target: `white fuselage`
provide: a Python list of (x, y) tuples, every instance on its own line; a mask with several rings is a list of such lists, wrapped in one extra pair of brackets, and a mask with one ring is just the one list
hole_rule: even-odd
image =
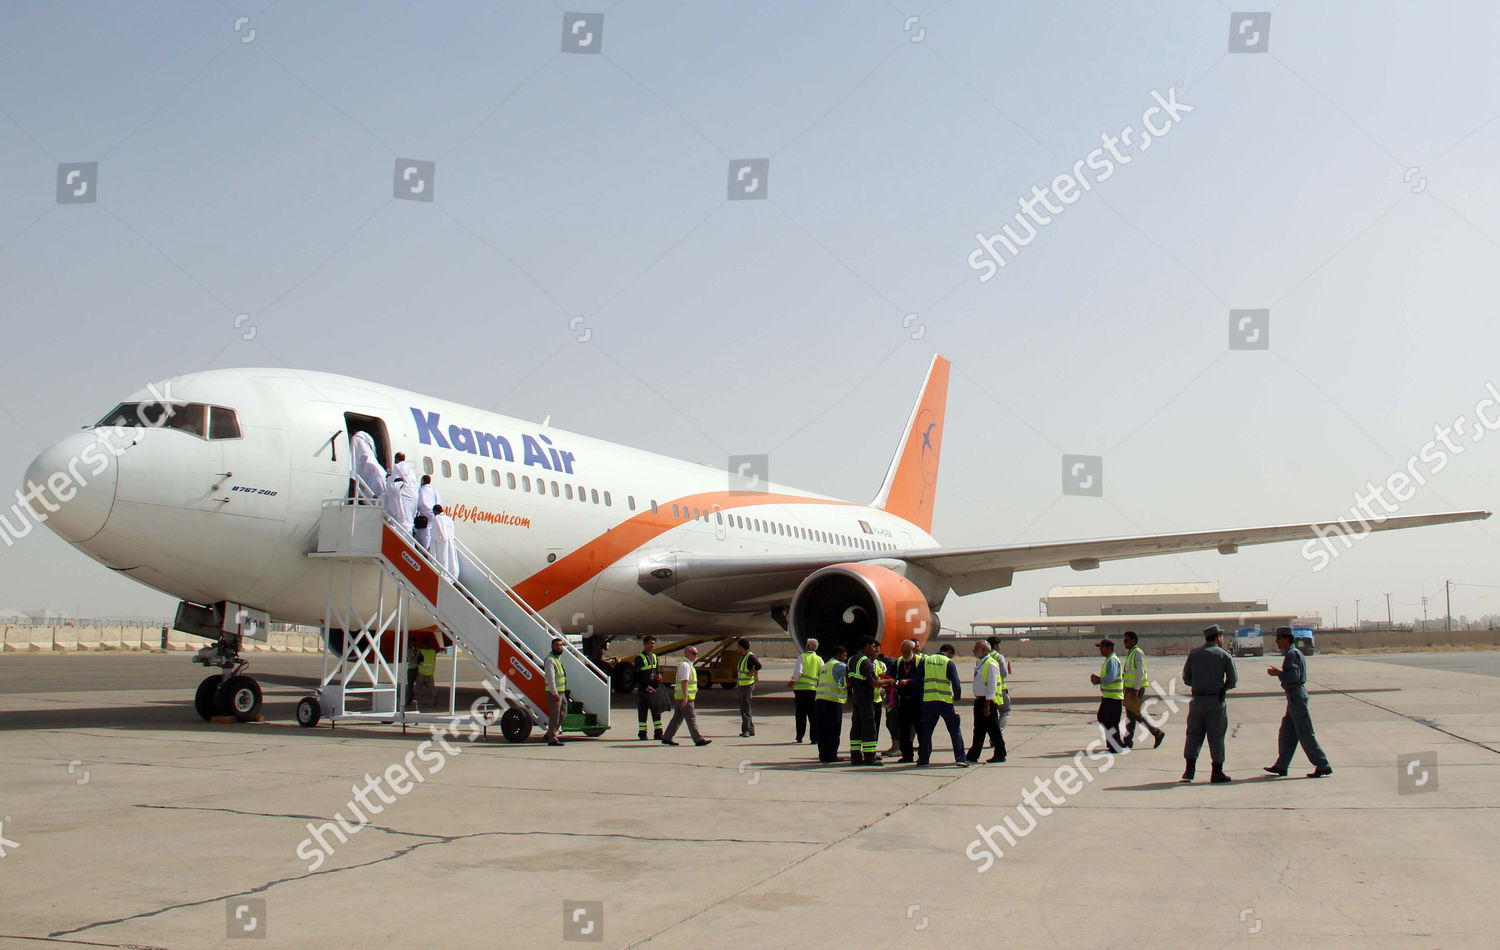
[[(109, 467), (77, 487), (83, 501), (51, 515), (57, 532), (101, 563), (174, 597), (201, 604), (226, 601), (264, 609), (277, 621), (313, 624), (325, 618), (331, 568), (310, 559), (323, 501), (344, 496), (350, 486), (349, 416), (384, 429), (383, 455), (404, 452), (419, 475), (429, 472), (463, 542), (561, 630), (613, 635), (687, 631), (726, 633), (771, 627), (766, 606), (749, 605), (735, 613), (706, 613), (645, 592), (637, 582), (642, 561), (674, 553), (735, 556), (847, 553), (856, 559), (878, 557), (880, 551), (937, 546), (932, 536), (889, 512), (730, 474), (420, 394), (342, 376), (302, 371), (233, 369), (175, 378), (166, 393), (172, 401), (233, 409), (240, 437), (214, 438), (169, 427), (116, 429), (110, 438), (119, 443)], [(86, 430), (39, 455), (27, 475), (41, 484), (103, 434)], [(374, 571), (356, 583), (355, 600), (374, 599)], [(144, 390), (129, 401), (151, 400)]]

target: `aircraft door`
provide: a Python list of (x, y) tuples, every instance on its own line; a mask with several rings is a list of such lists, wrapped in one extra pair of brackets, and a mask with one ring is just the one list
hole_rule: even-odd
[(717, 504), (712, 506), (713, 519), (717, 541), (725, 541), (727, 536), (727, 531), (725, 521), (726, 516), (721, 506)]
[[(345, 425), (344, 452), (352, 465), (352, 441), (355, 434), (362, 431), (369, 434), (375, 446), (377, 458), (384, 469), (389, 473), (392, 463), (392, 459), (388, 432), (385, 422), (379, 417), (350, 412), (344, 412)], [(355, 485), (352, 476), (349, 480), (348, 497), (353, 497)], [(379, 490), (382, 486), (370, 486)]]

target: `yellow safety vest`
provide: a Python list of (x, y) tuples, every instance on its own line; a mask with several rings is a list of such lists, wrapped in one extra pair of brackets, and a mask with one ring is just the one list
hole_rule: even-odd
[(680, 677), (674, 682), (674, 695), (680, 702), (684, 697), (684, 691), (686, 691), (686, 699), (690, 702), (695, 701), (698, 689), (698, 679), (696, 670), (692, 670), (691, 675), (686, 678), (686, 682)]
[(746, 651), (739, 662), (738, 673), (738, 686), (745, 686), (752, 685), (755, 681), (755, 673), (749, 667), (749, 661), (753, 655), (750, 651)]
[(1124, 687), (1132, 689), (1144, 689), (1147, 684), (1145, 675), (1144, 652), (1139, 645), (1130, 650), (1124, 662), (1123, 673)]
[(818, 674), (816, 699), (843, 704), (847, 702), (847, 682), (840, 684), (834, 679), (834, 671), (835, 661), (830, 659), (823, 664)]
[(566, 689), (566, 673), (560, 656), (554, 654), (548, 656), (553, 665), (554, 671), (555, 689), (557, 694), (561, 695), (565, 693)]
[(819, 674), (823, 665), (823, 659), (815, 652), (808, 651), (801, 653), (799, 671), (793, 686), (793, 690), (814, 690), (817, 686)]
[(650, 654), (643, 653), (639, 654), (641, 661), (641, 670), (648, 673), (654, 671), (658, 668), (658, 660), (656, 654), (652, 653)]
[(940, 653), (921, 656), (924, 667), (923, 702), (942, 702), (951, 704), (953, 700), (952, 684), (947, 677), (948, 657)]
[(432, 675), (435, 673), (436, 657), (436, 650), (428, 648), (420, 651), (421, 660), (418, 666), (418, 671), (419, 675)]
[(1005, 687), (1005, 683), (1003, 667), (998, 657), (995, 653), (991, 652), (981, 661), (981, 665), (990, 664), (994, 665), (995, 687), (995, 694), (994, 701), (998, 702), (1002, 699), (1001, 695)]
[(1123, 699), (1123, 682), (1119, 679), (1112, 683), (1102, 682), (1107, 674), (1109, 659), (1112, 657), (1105, 657), (1100, 674), (1101, 680), (1100, 687), (1101, 697), (1105, 699)]
[[(886, 665), (880, 659), (874, 660), (876, 678), (886, 676), (887, 669)], [(877, 684), (874, 693), (874, 703), (878, 705), (883, 703), (883, 687)]]

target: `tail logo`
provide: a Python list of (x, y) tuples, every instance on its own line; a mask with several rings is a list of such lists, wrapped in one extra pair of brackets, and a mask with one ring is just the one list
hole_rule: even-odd
[(916, 430), (922, 434), (919, 450), (919, 466), (925, 484), (930, 485), (935, 483), (938, 471), (941, 431), (935, 415), (931, 409), (923, 408), (918, 416)]

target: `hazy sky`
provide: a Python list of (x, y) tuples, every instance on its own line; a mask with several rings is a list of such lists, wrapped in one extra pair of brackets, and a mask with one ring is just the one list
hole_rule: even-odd
[[(863, 502), (874, 494), (933, 352), (955, 361), (934, 534), (947, 544), (1011, 543), (1339, 517), (1368, 481), (1382, 481), (1499, 383), (1500, 241), (1500, 73), (1494, 69), (1495, 3), (1282, 2), (1238, 31), (1223, 3), (816, 2), (406, 3), (26, 3), (0, 2), (0, 407), (0, 469), (15, 486), (40, 447), (93, 420), (148, 380), (214, 367), (292, 365), (365, 377), (717, 466), (730, 454), (769, 453), (774, 480)], [(1500, 524), (1490, 522), (1372, 537), (1317, 574), (1294, 545), (1019, 575), (1012, 589), (948, 601), (943, 623), (1030, 612), (1053, 584), (1218, 580), (1229, 599), (1269, 598), (1277, 609), (1383, 615), (1385, 591), (1408, 620), (1444, 581), (1500, 585)], [(170, 600), (115, 576), (43, 530), (0, 552), (0, 607), (168, 616)], [(1190, 107), (1167, 132), (1065, 207), (988, 282), (968, 264), (977, 236), (1016, 226), (1017, 203), (1141, 120), (1155, 92)], [(1496, 506), (1499, 432), (1454, 457), (1403, 513)], [(1103, 457), (1103, 497), (1063, 495), (1063, 454)], [(1269, 308), (1269, 349), (1230, 350), (1230, 310)], [(58, 204), (59, 163), (99, 162), (92, 202)], [(392, 197), (399, 159), (436, 162), (429, 202)], [(759, 199), (727, 201), (732, 161), (769, 159)], [(1455, 587), (1454, 614), (1500, 613), (1500, 588)], [(602, 32), (565, 30), (565, 11), (603, 13)]]

